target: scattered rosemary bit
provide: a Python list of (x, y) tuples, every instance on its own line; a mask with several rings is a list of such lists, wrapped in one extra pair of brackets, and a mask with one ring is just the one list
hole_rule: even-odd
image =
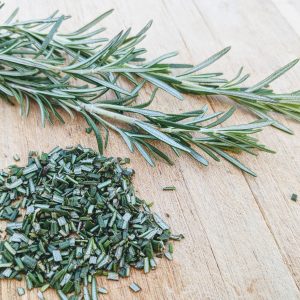
[(18, 287), (17, 290), (17, 292), (19, 296), (23, 296), (25, 293), (25, 292), (24, 288), (20, 287)]
[(45, 299), (42, 292), (40, 291), (38, 291), (37, 295), (39, 300), (45, 300)]
[(130, 286), (130, 288), (133, 292), (137, 292), (141, 291), (141, 289), (139, 285), (134, 282), (131, 284), (130, 284), (129, 288)]
[(296, 202), (297, 201), (298, 195), (294, 193), (291, 195), (291, 200)]
[(176, 187), (174, 186), (166, 186), (168, 187), (164, 187), (163, 190), (164, 191), (172, 191), (176, 190)]
[[(156, 268), (156, 256), (162, 257), (167, 248), (167, 253), (171, 252), (169, 240), (180, 240), (184, 236), (171, 234), (169, 227), (158, 214), (152, 212), (148, 204), (136, 196), (132, 182), (134, 170), (122, 167), (129, 160), (118, 158), (107, 158), (92, 150), (80, 146), (63, 149), (57, 146), (48, 153), (39, 154), (32, 152), (28, 158), (28, 165), (24, 167), (13, 165), (9, 167), (9, 172), (1, 172), (4, 181), (0, 183), (0, 218), (8, 220), (5, 239), (0, 242), (0, 278), (21, 279), (25, 276), (27, 289), (40, 288), (39, 298), (43, 299), (43, 292), (49, 287), (56, 289), (61, 299), (77, 299), (82, 290), (87, 299), (97, 299), (97, 289), (95, 276), (102, 275), (111, 280), (117, 280), (121, 277), (129, 277), (131, 268), (141, 269), (146, 273)], [(20, 221), (15, 219), (25, 210), (25, 215)], [(91, 298), (87, 285), (91, 285)], [(105, 292), (102, 287), (98, 292)]]
[(171, 253), (169, 252), (165, 252), (164, 254), (167, 259), (169, 260), (173, 260), (173, 257)]
[(101, 288), (98, 288), (98, 292), (101, 294), (107, 294), (108, 292), (109, 291), (105, 288), (103, 287), (99, 287)]
[(18, 154), (14, 154), (16, 155), (13, 155), (13, 159), (16, 161), (20, 161), (20, 158)]
[(92, 132), (92, 128), (90, 127), (89, 127), (85, 129), (86, 133), (89, 134)]

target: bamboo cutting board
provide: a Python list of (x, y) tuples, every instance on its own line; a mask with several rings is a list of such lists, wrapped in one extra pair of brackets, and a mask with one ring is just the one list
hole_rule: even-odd
[[(174, 231), (185, 235), (185, 240), (175, 244), (174, 262), (162, 260), (157, 269), (146, 276), (140, 272), (133, 272), (131, 278), (109, 283), (105, 278), (98, 278), (98, 285), (106, 287), (109, 291), (102, 299), (300, 299), (300, 204), (289, 199), (292, 193), (300, 193), (300, 124), (281, 118), (282, 122), (294, 130), (295, 135), (291, 136), (269, 128), (259, 135), (262, 142), (277, 151), (276, 155), (260, 153), (257, 157), (242, 156), (241, 160), (257, 172), (258, 178), (249, 177), (225, 162), (211, 162), (208, 168), (202, 167), (187, 157), (175, 158), (176, 166), (170, 167), (158, 161), (156, 168), (150, 168), (140, 156), (132, 156), (118, 137), (113, 135), (105, 155), (112, 156), (128, 156), (132, 158), (132, 166), (136, 171), (135, 184), (141, 197), (154, 202), (154, 209), (167, 219)], [(148, 0), (72, 0), (7, 0), (7, 4), (0, 12), (1, 20), (5, 19), (15, 7), (20, 6), (20, 19), (30, 19), (47, 16), (57, 9), (74, 17), (64, 25), (66, 30), (72, 30), (111, 8), (115, 8), (114, 14), (102, 22), (108, 29), (107, 35), (111, 36), (121, 30), (132, 26), (135, 33), (152, 18), (154, 23), (144, 43), (151, 58), (177, 49), (180, 53), (179, 58), (182, 62), (196, 63), (228, 45), (234, 47), (228, 55), (212, 67), (213, 71), (224, 71), (228, 77), (232, 76), (242, 64), (252, 75), (250, 82), (257, 81), (288, 62), (300, 55), (300, 2), (296, 0), (193, 0), (152, 1)], [(29, 150), (47, 151), (57, 145), (63, 146), (81, 144), (96, 148), (94, 136), (85, 134), (85, 122), (78, 117), (64, 125), (56, 124), (41, 128), (38, 108), (34, 108), (27, 120), (19, 118), (18, 108), (0, 102), (0, 169), (13, 162), (12, 155), (18, 153), (21, 157), (20, 164), (24, 164)], [(196, 109), (207, 103), (211, 111), (223, 111), (231, 105), (230, 101), (207, 97), (187, 97), (182, 103), (161, 91), (152, 107), (174, 112)], [(24, 282), (1, 280), (0, 285), (0, 299), (37, 299), (37, 290), (28, 291), (20, 298), (16, 291), (17, 287), (26, 287)], [(300, 64), (274, 85), (280, 92), (300, 89)], [(240, 109), (230, 121), (235, 124), (254, 120), (249, 113)], [(134, 295), (127, 286), (135, 280), (144, 290)], [(177, 190), (172, 192), (162, 192), (162, 186), (175, 185)], [(45, 299), (58, 299), (54, 291), (46, 291)], [(147, 97), (151, 91), (149, 86), (143, 94)]]

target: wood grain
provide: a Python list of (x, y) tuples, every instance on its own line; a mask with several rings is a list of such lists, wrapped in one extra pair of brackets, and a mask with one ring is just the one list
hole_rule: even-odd
[[(98, 278), (99, 285), (108, 288), (109, 294), (100, 298), (112, 299), (300, 299), (300, 229), (299, 225), (300, 213), (299, 203), (290, 201), (291, 192), (300, 193), (300, 125), (281, 117), (282, 122), (294, 129), (295, 135), (290, 136), (270, 128), (259, 134), (260, 140), (277, 151), (276, 155), (260, 154), (256, 157), (242, 156), (242, 161), (255, 170), (259, 176), (254, 178), (244, 174), (225, 162), (211, 162), (208, 168), (202, 167), (187, 157), (175, 158), (176, 165), (171, 167), (159, 162), (156, 168), (149, 167), (140, 156), (131, 156), (117, 136), (113, 135), (105, 155), (128, 156), (132, 158), (132, 166), (136, 171), (135, 183), (139, 194), (144, 198), (155, 203), (154, 209), (163, 215), (169, 214), (168, 220), (174, 231), (183, 233), (186, 239), (175, 245), (174, 262), (162, 260), (157, 270), (146, 276), (140, 272), (133, 272), (132, 277), (116, 282), (109, 282), (102, 278)], [(233, 50), (210, 70), (223, 71), (229, 76), (233, 75), (242, 64), (252, 75), (250, 82), (256, 81), (298, 56), (300, 52), (300, 6), (298, 1), (272, 0), (213, 0), (171, 0), (167, 1), (133, 0), (88, 0), (56, 0), (24, 1), (10, 0), (0, 14), (3, 20), (16, 6), (20, 6), (20, 18), (29, 19), (46, 16), (56, 9), (74, 17), (64, 25), (65, 30), (70, 30), (111, 8), (115, 8), (115, 13), (103, 22), (111, 35), (131, 25), (137, 32), (150, 18), (155, 21), (144, 44), (149, 50), (149, 57), (176, 50), (180, 51), (179, 60), (190, 63), (197, 63), (223, 47), (231, 45)], [(84, 120), (77, 118), (64, 126), (59, 124), (41, 129), (38, 108), (34, 109), (27, 120), (19, 118), (18, 109), (0, 102), (0, 167), (4, 167), (13, 162), (12, 155), (18, 152), (24, 164), (28, 150), (49, 150), (57, 144), (63, 146), (80, 143), (87, 146), (97, 147), (92, 135), (86, 135)], [(211, 111), (226, 110), (231, 102), (223, 98), (199, 97), (187, 97), (182, 103), (161, 91), (152, 108), (176, 111), (195, 109), (208, 102)], [(278, 90), (287, 91), (299, 89), (300, 67), (298, 66), (274, 85)], [(25, 283), (2, 280), (0, 284), (0, 299), (19, 299), (15, 289)], [(251, 121), (254, 117), (240, 109), (230, 121), (234, 124)], [(134, 295), (127, 286), (133, 281), (137, 282), (144, 291)], [(174, 185), (178, 188), (173, 192), (162, 192), (162, 186)], [(36, 290), (27, 293), (22, 299), (37, 299)], [(46, 291), (45, 299), (58, 299), (54, 291)], [(146, 88), (145, 95), (149, 95), (150, 88)]]

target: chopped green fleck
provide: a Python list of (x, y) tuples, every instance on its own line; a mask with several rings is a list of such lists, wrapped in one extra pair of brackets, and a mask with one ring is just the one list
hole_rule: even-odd
[(118, 281), (119, 279), (119, 275), (117, 273), (113, 272), (108, 272), (107, 279), (110, 280)]
[(176, 187), (174, 186), (167, 186), (163, 188), (163, 191), (172, 191), (176, 190)]
[(137, 292), (141, 291), (141, 289), (139, 285), (134, 282), (132, 283), (131, 283), (129, 287), (132, 291), (136, 293)]
[(42, 292), (40, 291), (38, 291), (37, 295), (39, 300), (45, 300), (45, 299)]
[(12, 248), (12, 247), (6, 240), (4, 243), (4, 247), (13, 255), (17, 254), (16, 253), (16, 250)]
[(101, 294), (107, 294), (108, 292), (109, 291), (105, 288), (103, 287), (99, 287), (101, 288), (98, 288), (98, 292)]
[(19, 296), (23, 296), (25, 293), (25, 292), (24, 288), (20, 287), (18, 287), (17, 290), (17, 292)]
[(173, 260), (173, 257), (171, 253), (169, 252), (165, 252), (164, 254), (167, 259), (169, 260)]
[(20, 158), (18, 154), (14, 154), (16, 155), (13, 155), (13, 159), (16, 161), (20, 161)]
[[(170, 239), (179, 239), (183, 237), (171, 234), (169, 226), (161, 217), (154, 213), (146, 202), (136, 196), (132, 180), (135, 171), (122, 165), (127, 161), (117, 158), (106, 158), (91, 149), (78, 146), (65, 149), (56, 146), (50, 153), (44, 153), (40, 156), (36, 153), (28, 158), (28, 167), (12, 167), (8, 173), (1, 172), (0, 189), (0, 215), (3, 219), (10, 220), (6, 229), (7, 235), (2, 243), (0, 266), (0, 277), (21, 279), (25, 276), (27, 289), (40, 288), (39, 298), (43, 299), (43, 292), (49, 287), (56, 289), (61, 299), (78, 300), (82, 292), (85, 299), (97, 300), (97, 292), (108, 293), (105, 288), (97, 288), (96, 275), (107, 276), (107, 280), (118, 280), (123, 277), (128, 277), (132, 268), (140, 269), (147, 273), (156, 268), (155, 256), (162, 256), (164, 250), (167, 246), (171, 254)], [(25, 208), (25, 213), (20, 222), (12, 222), (19, 214), (19, 208)]]
[(92, 128), (90, 127), (89, 127), (85, 129), (86, 133), (89, 134), (92, 132)]
[(58, 250), (53, 250), (53, 257), (55, 262), (63, 261), (62, 260), (61, 252)]
[(23, 175), (26, 175), (34, 172), (38, 170), (38, 168), (36, 164), (34, 162), (32, 165), (25, 167), (23, 171)]
[(10, 190), (15, 189), (23, 184), (23, 180), (22, 179), (18, 179), (13, 182), (11, 183), (6, 183), (7, 190), (8, 189)]
[(93, 277), (92, 280), (92, 288), (91, 290), (92, 300), (98, 300), (97, 289), (97, 283), (95, 277)]
[(68, 298), (64, 293), (62, 290), (58, 290), (57, 292), (61, 300), (68, 300)]
[(43, 285), (40, 289), (40, 290), (42, 293), (46, 291), (50, 286), (50, 284), (47, 284)]
[(145, 257), (144, 260), (144, 273), (148, 273), (150, 270), (149, 258), (147, 257)]
[(291, 200), (296, 202), (298, 197), (298, 195), (294, 193), (293, 193), (291, 197)]

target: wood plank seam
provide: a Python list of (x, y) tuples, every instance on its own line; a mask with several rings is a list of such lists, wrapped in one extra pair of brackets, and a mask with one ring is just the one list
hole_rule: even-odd
[(266, 225), (268, 228), (271, 234), (272, 235), (279, 252), (280, 252), (281, 256), (287, 267), (295, 284), (300, 292), (300, 283), (298, 283), (293, 274), (293, 270), (291, 266), (287, 263), (286, 258), (284, 254), (284, 252), (280, 246), (280, 243), (279, 243), (266, 215), (259, 201), (255, 195), (253, 191), (249, 182), (248, 181), (247, 177), (243, 174), (244, 177), (246, 181), (250, 191), (254, 198), (258, 208), (260, 211), (262, 216), (265, 221)]
[[(282, 258), (285, 263), (296, 286), (299, 292), (300, 292), (300, 285), (297, 281), (293, 275), (293, 270), (291, 266), (286, 261), (286, 259), (284, 255), (284, 251), (282, 250), (278, 241), (274, 233), (266, 215), (265, 214), (263, 209), (259, 201), (255, 196), (253, 192), (252, 188), (247, 178), (247, 177), (248, 176), (241, 172), (249, 189), (258, 208), (265, 222), (268, 229), (274, 240), (276, 246)], [(197, 11), (203, 20), (206, 25), (208, 30), (213, 38), (214, 39), (215, 39), (218, 44), (221, 44), (219, 40), (215, 35), (211, 29), (205, 18), (196, 4), (194, 0), (192, 0)], [(212, 102), (211, 101), (211, 105), (214, 111), (216, 111), (214, 108), (214, 103)], [(289, 23), (289, 27), (291, 27)], [(276, 9), (278, 10), (277, 6)]]

